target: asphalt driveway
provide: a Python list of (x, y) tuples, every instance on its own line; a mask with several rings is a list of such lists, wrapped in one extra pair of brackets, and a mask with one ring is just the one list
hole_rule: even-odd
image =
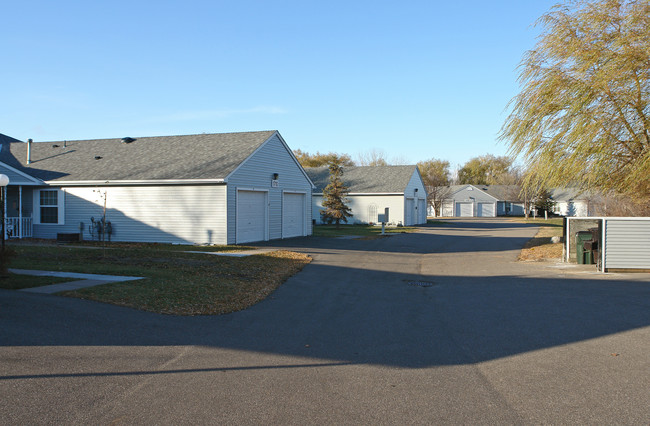
[(1, 290), (0, 295), (0, 407), (4, 423), (115, 423), (119, 424), (256, 423), (310, 424), (355, 423), (606, 423), (647, 424), (650, 414), (650, 275), (607, 275), (563, 265), (516, 263), (516, 256), (523, 243), (535, 234), (537, 228), (503, 220), (456, 220), (445, 226), (421, 228), (417, 234), (403, 234), (377, 240), (297, 239), (269, 243), (310, 253), (315, 260), (265, 301), (245, 311), (217, 317), (170, 317), (74, 299)]

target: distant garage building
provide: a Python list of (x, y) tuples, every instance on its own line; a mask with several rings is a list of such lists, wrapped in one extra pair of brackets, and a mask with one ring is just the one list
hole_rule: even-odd
[(524, 216), (524, 203), (519, 200), (519, 195), (520, 187), (512, 185), (468, 185), (455, 185), (448, 187), (448, 191), (449, 195), (442, 201), (441, 216), (454, 217), (485, 217), (508, 216)]
[[(348, 223), (378, 224), (378, 214), (383, 214), (387, 207), (389, 211), (389, 223), (395, 225), (403, 225), (408, 226), (422, 224), (426, 224), (427, 198), (426, 190), (417, 166), (413, 165), (397, 165), (393, 166), (352, 166), (343, 168), (343, 180), (349, 190), (347, 197), (353, 216)], [(305, 168), (315, 187), (313, 195), (312, 218), (316, 223), (322, 223), (321, 215), (323, 198), (323, 189), (329, 184), (329, 171), (327, 167)]]

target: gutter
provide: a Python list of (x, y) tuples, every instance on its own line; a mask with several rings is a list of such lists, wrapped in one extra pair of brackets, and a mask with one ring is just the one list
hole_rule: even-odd
[(158, 180), (96, 180), (74, 181), (61, 181), (57, 180), (45, 181), (45, 184), (53, 186), (117, 186), (121, 185), (125, 186), (138, 185), (172, 185), (203, 184), (224, 184), (228, 182), (224, 179), (160, 179)]

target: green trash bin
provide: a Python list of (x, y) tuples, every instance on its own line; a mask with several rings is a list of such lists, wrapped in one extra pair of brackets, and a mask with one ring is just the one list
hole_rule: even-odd
[(591, 248), (591, 244), (588, 244), (588, 250), (585, 246), (586, 241), (592, 242), (592, 233), (589, 231), (581, 231), (576, 233), (576, 258), (578, 264), (593, 264), (593, 258)]

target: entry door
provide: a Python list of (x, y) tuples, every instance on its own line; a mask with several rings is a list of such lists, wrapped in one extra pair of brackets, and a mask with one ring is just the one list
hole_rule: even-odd
[(266, 240), (266, 215), (267, 193), (262, 191), (237, 191), (237, 216), (236, 239), (237, 243), (245, 243)]
[(284, 193), (283, 214), (283, 238), (295, 237), (304, 235), (305, 207), (305, 194), (295, 193)]
[(426, 223), (427, 215), (427, 210), (426, 201), (425, 199), (422, 199), (418, 200), (418, 214), (419, 218), (418, 223), (420, 224), (424, 224)]
[(404, 226), (409, 226), (414, 224), (414, 199), (410, 198), (406, 198), (406, 214)]

